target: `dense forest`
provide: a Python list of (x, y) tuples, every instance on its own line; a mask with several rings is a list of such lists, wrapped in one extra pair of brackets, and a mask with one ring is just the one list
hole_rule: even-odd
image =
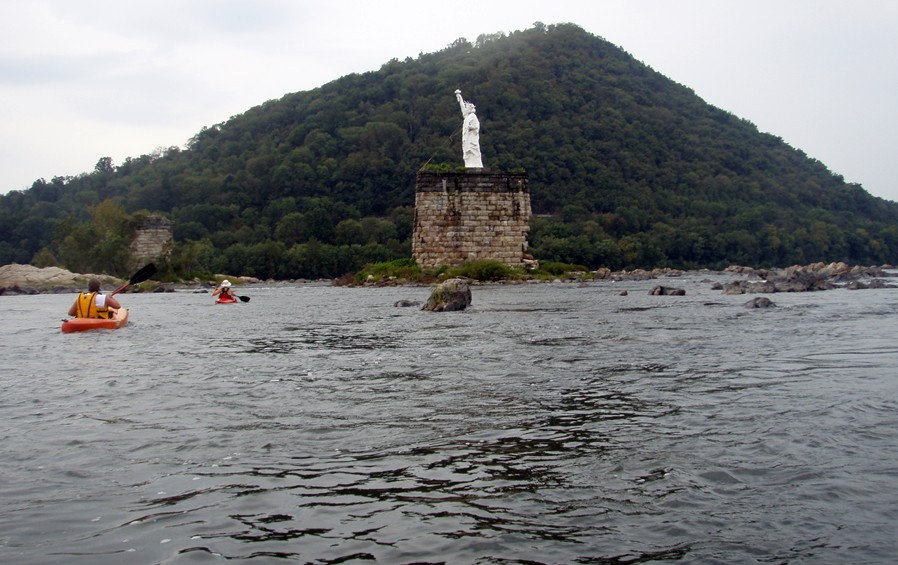
[(480, 36), (472, 43), (462, 38), (438, 52), (385, 63), (378, 71), (345, 76), (313, 90), (288, 94), (199, 131), (183, 148), (173, 147), (117, 163), (104, 156), (84, 175), (36, 180), (29, 189), (0, 196), (0, 264), (15, 262), (124, 275), (133, 267), (127, 246), (135, 225), (147, 214), (162, 214), (173, 221), (175, 246), (163, 268), (169, 276), (187, 277), (221, 272), (280, 279), (335, 277), (372, 263), (410, 257), (416, 172), (426, 166), (462, 167), (460, 140), (461, 115), (453, 91), (458, 88), (478, 107), (484, 165), (492, 169), (528, 172), (534, 214), (529, 245), (536, 259), (615, 269), (664, 267), (781, 266), (819, 261), (864, 264), (898, 263), (898, 204), (874, 197), (773, 135), (759, 132), (754, 124), (706, 103), (691, 90), (659, 74), (618, 47), (571, 24), (535, 25), (528, 30)]

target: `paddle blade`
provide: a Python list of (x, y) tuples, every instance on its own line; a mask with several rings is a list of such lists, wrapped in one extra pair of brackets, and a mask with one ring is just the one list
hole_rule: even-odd
[(146, 280), (153, 276), (157, 271), (155, 264), (151, 263), (138, 270), (131, 278), (128, 284), (131, 285), (137, 284)]
[(132, 276), (128, 283), (124, 284), (109, 295), (112, 296), (122, 291), (133, 284), (137, 284), (146, 280), (153, 276), (157, 271), (156, 267), (152, 262), (139, 270)]
[(246, 303), (250, 301), (250, 297), (244, 296), (238, 296), (239, 300)]

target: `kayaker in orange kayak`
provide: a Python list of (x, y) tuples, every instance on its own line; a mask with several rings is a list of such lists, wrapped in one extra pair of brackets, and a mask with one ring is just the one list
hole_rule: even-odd
[(79, 318), (89, 318), (110, 319), (115, 316), (115, 311), (121, 307), (120, 303), (114, 298), (100, 293), (100, 280), (93, 278), (89, 280), (87, 293), (84, 292), (80, 293), (75, 302), (68, 311), (69, 316), (75, 316)]
[(222, 281), (220, 286), (212, 291), (212, 296), (219, 296), (218, 301), (221, 302), (237, 302), (237, 296), (231, 290), (231, 283), (226, 279)]

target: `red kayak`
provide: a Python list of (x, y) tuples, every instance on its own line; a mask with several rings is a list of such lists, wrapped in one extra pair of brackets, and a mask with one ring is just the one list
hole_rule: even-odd
[(128, 311), (125, 307), (115, 310), (115, 316), (109, 319), (93, 318), (71, 318), (63, 321), (62, 326), (62, 332), (68, 333), (99, 329), (118, 329), (127, 325), (128, 317)]
[(237, 298), (233, 296), (229, 295), (220, 295), (216, 302), (218, 304), (230, 304), (238, 302)]

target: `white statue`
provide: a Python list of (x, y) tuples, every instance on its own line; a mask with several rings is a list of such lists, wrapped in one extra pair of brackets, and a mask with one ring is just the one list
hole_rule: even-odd
[(469, 102), (465, 102), (459, 89), (454, 92), (461, 108), (464, 119), (462, 133), (462, 142), (463, 156), (466, 168), (483, 168), (479, 142), (479, 131), (480, 127), (478, 119), (475, 112), (475, 105)]

